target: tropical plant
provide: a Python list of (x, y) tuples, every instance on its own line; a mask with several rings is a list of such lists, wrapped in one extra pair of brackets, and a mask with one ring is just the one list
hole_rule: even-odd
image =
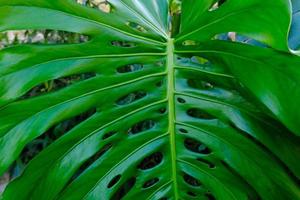
[[(202, 199), (241, 200), (245, 199), (290, 200), (300, 199), (299, 179), (300, 175), (300, 127), (299, 118), (300, 86), (299, 28), (299, 23), (294, 21), (289, 35), (292, 18), (291, 2), (287, 0), (185, 0), (181, 1), (157, 0), (115, 0), (99, 1), (96, 7), (102, 6), (102, 11), (80, 5), (72, 0), (0, 0), (0, 31), (17, 30), (59, 30), (88, 37), (87, 41), (68, 44), (27, 44), (8, 47), (0, 50), (0, 174), (4, 173), (19, 156), (24, 148), (51, 129), (69, 123), (64, 133), (58, 134), (55, 140), (30, 161), (21, 175), (9, 184), (1, 199), (6, 200), (65, 200), (87, 199), (91, 200), (120, 199), (151, 199), (155, 200), (178, 199)], [(294, 1), (294, 17), (299, 17), (299, 1)], [(44, 93), (32, 92), (41, 87), (45, 87)], [(53, 84), (62, 78), (68, 82), (63, 84)]]

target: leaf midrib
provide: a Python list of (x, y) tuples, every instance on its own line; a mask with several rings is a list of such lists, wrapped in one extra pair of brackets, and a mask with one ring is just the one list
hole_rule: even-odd
[(169, 40), (168, 38), (167, 49), (167, 64), (166, 68), (167, 72), (167, 77), (168, 83), (167, 87), (168, 109), (168, 121), (169, 119), (168, 129), (170, 136), (170, 147), (172, 167), (172, 175), (174, 191), (174, 196), (175, 200), (179, 199), (178, 196), (177, 172), (176, 163), (176, 148), (175, 127), (175, 109), (174, 96), (175, 90), (174, 69), (174, 40), (170, 38)]

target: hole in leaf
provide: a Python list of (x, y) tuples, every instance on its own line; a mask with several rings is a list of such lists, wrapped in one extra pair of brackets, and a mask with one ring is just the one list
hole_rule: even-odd
[(154, 178), (152, 179), (151, 179), (147, 181), (143, 184), (143, 188), (148, 188), (156, 184), (159, 180), (158, 178)]
[(197, 63), (203, 65), (210, 65), (211, 64), (210, 61), (202, 57), (197, 56), (193, 56), (191, 59), (192, 62)]
[[(41, 32), (44, 33), (44, 43), (41, 36), (41, 35), (36, 32), (33, 31), (33, 34), (37, 33), (36, 34), (36, 38), (32, 39), (31, 42), (36, 43), (55, 44), (71, 44), (82, 43), (86, 42), (90, 40), (89, 36), (80, 34), (78, 33), (74, 33), (65, 31), (53, 30), (45, 30)], [(41, 38), (41, 40), (38, 39)]]
[(88, 41), (89, 37), (88, 36), (77, 33), (57, 30), (52, 30), (44, 29), (42, 30), (16, 30), (18, 31), (13, 30), (0, 33), (0, 39), (1, 39), (0, 43), (1, 47), (0, 48), (3, 48), (12, 46), (20, 44), (70, 44), (83, 43)]
[(185, 173), (183, 177), (185, 182), (190, 185), (196, 187), (202, 186), (201, 185), (200, 181), (199, 181), (195, 178), (191, 176), (190, 175)]
[(140, 99), (141, 99), (147, 95), (147, 93), (143, 91), (136, 91), (138, 92), (134, 92), (127, 95), (118, 99), (116, 103), (119, 105), (127, 105), (136, 101)]
[(192, 79), (189, 79), (187, 82), (189, 86), (193, 88), (198, 89), (210, 90), (214, 88), (214, 85), (211, 83), (204, 81), (200, 81)]
[(160, 110), (159, 108), (159, 113), (163, 114), (166, 113), (167, 109), (165, 108), (161, 108)]
[(134, 22), (127, 22), (126, 25), (127, 25), (133, 29), (139, 32), (141, 32), (146, 33), (147, 31), (144, 27)]
[(111, 137), (117, 133), (116, 131), (111, 131), (103, 135), (102, 140), (103, 138), (103, 140)]
[(249, 45), (263, 47), (261, 48), (266, 48), (269, 46), (265, 44), (250, 37), (239, 34), (235, 32), (226, 32), (224, 33), (216, 34), (213, 38), (212, 36), (212, 40), (217, 40), (228, 41), (240, 43), (244, 43)]
[(203, 144), (198, 141), (191, 138), (188, 138), (184, 140), (184, 146), (189, 150), (196, 153), (205, 154), (210, 154), (211, 152), (211, 151), (207, 146)]
[(168, 198), (164, 197), (162, 198), (158, 199), (160, 200), (168, 200)]
[(100, 10), (106, 13), (110, 13), (112, 11), (112, 7), (111, 4), (108, 3), (108, 1), (105, 1), (101, 2), (98, 6), (99, 10)]
[(219, 0), (219, 6), (223, 5), (227, 0)]
[(146, 170), (154, 167), (158, 165), (162, 162), (163, 158), (163, 154), (159, 152), (156, 152), (145, 158), (142, 161), (138, 166), (138, 168), (142, 170)]
[[(213, 40), (217, 40), (232, 41), (236, 41), (237, 37), (237, 34), (234, 32), (225, 32), (227, 33), (223, 33), (215, 35), (212, 39)], [(248, 40), (250, 40), (250, 38), (245, 39), (247, 38), (244, 39), (238, 42), (247, 43)]]
[(131, 64), (129, 65), (128, 65), (117, 68), (117, 72), (122, 73), (128, 73), (142, 70), (144, 66), (141, 64)]
[(192, 197), (196, 197), (197, 196), (194, 192), (188, 191), (187, 194)]
[(218, 9), (219, 7), (219, 3), (217, 2), (213, 4), (209, 9), (209, 11), (213, 11)]
[(110, 43), (114, 46), (119, 47), (129, 48), (134, 47), (137, 45), (135, 43), (127, 41), (113, 41)]
[(202, 57), (197, 56), (187, 57), (183, 57), (177, 56), (176, 58), (178, 62), (179, 62), (184, 65), (191, 65), (189, 64), (195, 65), (195, 64), (200, 67), (202, 68), (205, 67), (211, 67), (212, 63), (208, 60)]
[(154, 127), (155, 123), (153, 120), (147, 120), (140, 122), (134, 125), (128, 130), (128, 134), (134, 134), (132, 135), (139, 133), (150, 129)]
[(229, 32), (228, 34), (228, 38), (232, 41), (236, 41), (236, 33), (234, 32)]
[(19, 98), (22, 99), (27, 99), (39, 96), (46, 93), (56, 91), (63, 88), (71, 85), (81, 81), (89, 79), (96, 76), (96, 73), (82, 73), (84, 74), (74, 75), (68, 76), (57, 79), (47, 81), (43, 83), (36, 86), (29, 91), (21, 97)]
[(107, 186), (107, 188), (111, 188), (112, 187), (120, 180), (121, 176), (122, 175), (118, 175), (116, 176), (111, 180)]
[(180, 103), (186, 103), (186, 101), (182, 98), (177, 98), (177, 101)]
[(207, 165), (208, 167), (212, 169), (216, 167), (214, 164), (202, 158), (197, 158), (198, 161), (203, 163)]
[(113, 6), (106, 0), (77, 0), (76, 2), (82, 5), (93, 8), (97, 9), (105, 13), (111, 13), (113, 10)]
[(185, 134), (189, 132), (185, 129), (181, 128), (179, 130), (180, 132)]
[(163, 85), (164, 81), (162, 80), (160, 81), (155, 84), (157, 87), (161, 87)]
[(187, 112), (188, 115), (195, 118), (201, 119), (205, 119), (210, 120), (210, 119), (214, 119), (216, 118), (207, 112), (196, 108), (191, 108), (193, 109), (189, 109)]
[(185, 46), (194, 46), (199, 45), (199, 43), (195, 41), (191, 40), (187, 40), (183, 42), (182, 45)]
[(131, 178), (124, 183), (114, 194), (110, 199), (111, 200), (119, 200), (123, 198), (132, 188), (134, 185), (136, 181), (136, 179), (137, 178), (133, 177)]
[(216, 198), (210, 193), (205, 193), (205, 197), (206, 196), (208, 200), (216, 200)]
[(224, 4), (227, 0), (220, 0), (218, 1), (213, 4), (212, 5), (209, 9), (209, 11), (213, 11), (219, 9), (217, 8), (221, 8), (219, 7)]

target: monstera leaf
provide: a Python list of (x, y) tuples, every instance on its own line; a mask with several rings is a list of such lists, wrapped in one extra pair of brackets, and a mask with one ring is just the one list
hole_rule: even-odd
[[(155, 200), (178, 199), (200, 199), (241, 200), (245, 199), (292, 200), (300, 199), (299, 179), (300, 175), (300, 114), (299, 110), (300, 94), (300, 59), (296, 48), (287, 45), (292, 15), (291, 1), (287, 0), (187, 0), (179, 1), (157, 0), (109, 0), (104, 2), (106, 9), (100, 10), (83, 6), (72, 0), (0, 0), (0, 30), (57, 30), (80, 34), (88, 38), (87, 42), (67, 44), (26, 44), (4, 48), (0, 53), (0, 172), (4, 173), (13, 163), (27, 145), (58, 125), (80, 118), (75, 124), (32, 159), (20, 176), (10, 183), (3, 195), (3, 200), (60, 200), (151, 199)], [(75, 77), (85, 77), (39, 95), (28, 95), (33, 89), (46, 82)], [(255, 42), (232, 41), (220, 39), (220, 34), (235, 33), (240, 37), (248, 38)]]

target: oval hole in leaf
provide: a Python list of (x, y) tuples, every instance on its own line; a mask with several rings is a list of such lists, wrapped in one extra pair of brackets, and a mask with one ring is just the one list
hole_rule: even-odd
[(181, 128), (179, 130), (180, 132), (185, 134), (189, 132), (185, 129)]
[(178, 102), (184, 104), (182, 103), (186, 103), (186, 101), (182, 98), (177, 98), (177, 100)]
[(117, 67), (117, 72), (120, 73), (128, 73), (142, 70), (144, 67), (142, 64), (129, 64), (131, 65), (122, 66), (118, 68)]
[(191, 138), (188, 138), (184, 140), (184, 146), (189, 150), (196, 153), (205, 154), (210, 154), (211, 152), (211, 151), (207, 146), (196, 140)]
[(193, 192), (189, 191), (187, 193), (189, 196), (194, 198), (198, 196)]
[(193, 40), (187, 40), (183, 42), (182, 45), (185, 46), (195, 46), (199, 45), (199, 42), (197, 42)]
[(114, 194), (110, 199), (111, 200), (119, 200), (123, 198), (132, 188), (134, 185), (136, 181), (136, 179), (137, 178), (133, 177), (129, 179), (122, 185), (120, 187)]
[(1, 32), (1, 37), (6, 36), (1, 40), (0, 45), (0, 49), (3, 48), (17, 45), (22, 44), (45, 44), (43, 45), (52, 44), (74, 44), (87, 42), (90, 39), (89, 36), (78, 33), (58, 30), (44, 29), (36, 29), (34, 30), (28, 29), (24, 30), (11, 30), (3, 32)]
[(189, 109), (187, 112), (188, 115), (194, 118), (202, 119), (211, 120), (211, 119), (215, 119), (216, 118), (207, 112), (203, 110), (196, 108), (192, 108), (193, 109)]
[(112, 5), (107, 1), (109, 0), (95, 0), (91, 1), (81, 0), (77, 0), (74, 2), (76, 2), (84, 6), (85, 6), (99, 10), (105, 13), (110, 13), (114, 10)]
[(147, 120), (140, 122), (134, 125), (128, 130), (128, 134), (134, 134), (132, 135), (139, 133), (150, 129), (154, 127), (155, 123), (153, 120)]
[(186, 183), (194, 187), (198, 187), (202, 185), (201, 184), (200, 181), (193, 177), (188, 174), (184, 173), (183, 178)]
[(208, 200), (216, 200), (216, 198), (210, 193), (205, 193), (205, 197), (206, 196)]
[(233, 32), (226, 32), (224, 33), (217, 34), (210, 39), (212, 40), (217, 40), (228, 41), (240, 43), (246, 44), (254, 46), (258, 46), (262, 48), (266, 48), (269, 46), (257, 40), (247, 36), (245, 36), (239, 33)]
[(163, 154), (160, 152), (156, 152), (145, 158), (144, 158), (138, 166), (139, 169), (144, 170), (150, 169), (153, 168), (161, 163), (163, 159)]
[(167, 109), (165, 108), (161, 108), (160, 110), (159, 108), (159, 113), (164, 114), (166, 113)]
[(122, 97), (119, 99), (118, 99), (116, 103), (119, 105), (127, 105), (132, 103), (140, 99), (141, 99), (147, 95), (147, 93), (143, 91), (135, 91), (137, 92), (133, 92), (127, 95)]
[(214, 84), (211, 83), (206, 81), (200, 81), (193, 79), (188, 79), (187, 82), (188, 86), (189, 86), (196, 89), (210, 90), (214, 88)]
[(218, 0), (217, 2), (213, 3), (211, 7), (210, 7), (208, 11), (211, 11), (209, 12), (214, 11), (220, 8), (220, 6), (224, 4), (227, 0)]
[(103, 0), (102, 2), (98, 4), (98, 9), (104, 12), (105, 13), (111, 13), (113, 9), (113, 7), (107, 0)]
[(164, 82), (164, 80), (162, 80), (160, 81), (155, 84), (157, 86), (155, 87), (159, 87), (163, 86)]
[(121, 175), (118, 175), (116, 176), (111, 180), (107, 186), (107, 188), (111, 188), (112, 187), (121, 179)]
[(136, 45), (137, 44), (132, 42), (126, 41), (113, 41), (112, 40), (111, 45), (118, 47), (129, 48), (135, 47)]
[(103, 140), (111, 137), (117, 133), (117, 131), (111, 131), (103, 135), (102, 140), (103, 138)]
[(135, 30), (139, 32), (146, 33), (147, 31), (144, 27), (134, 22), (127, 22), (126, 25)]

